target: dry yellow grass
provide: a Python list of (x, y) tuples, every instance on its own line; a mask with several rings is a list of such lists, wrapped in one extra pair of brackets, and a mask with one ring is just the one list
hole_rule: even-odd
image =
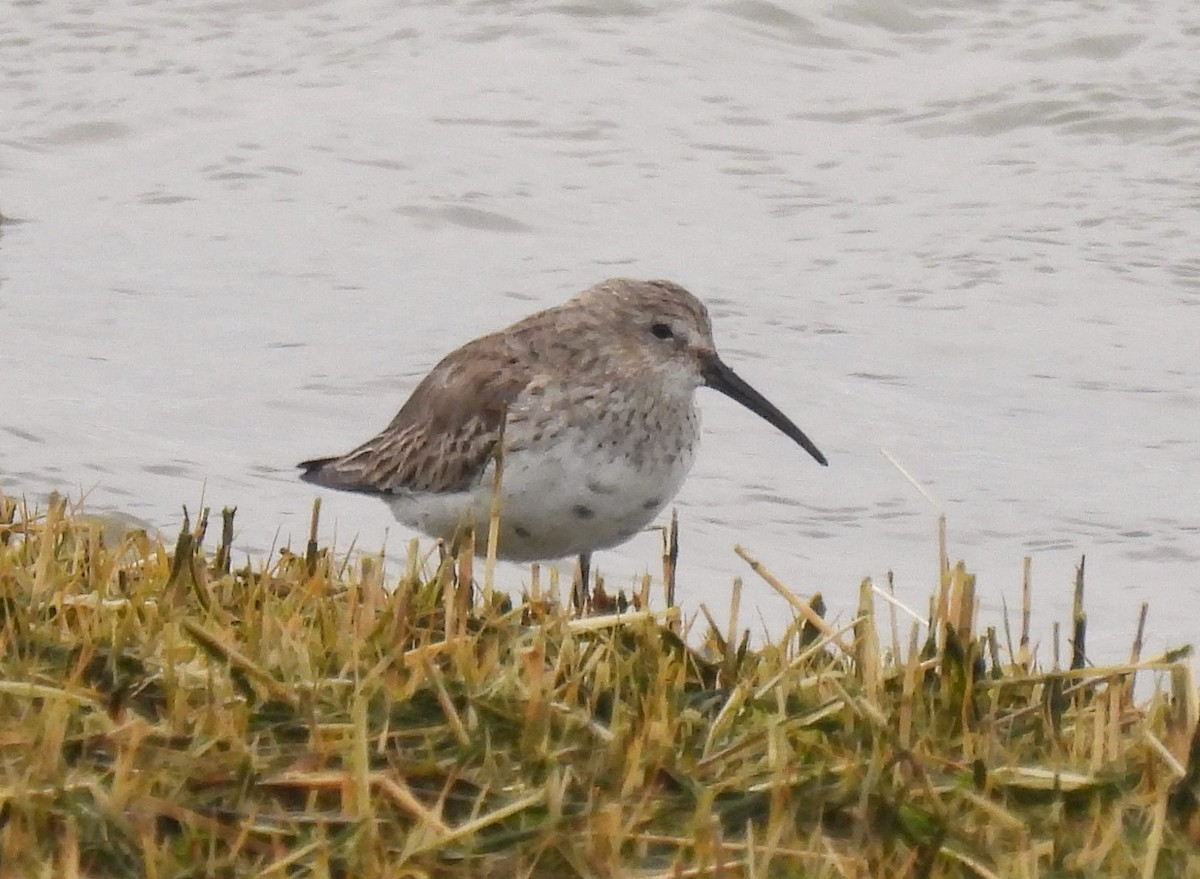
[[(776, 642), (754, 649), (733, 629), (692, 648), (676, 634), (677, 612), (640, 610), (577, 620), (543, 598), (514, 605), (499, 591), (483, 599), (464, 587), (469, 565), (413, 554), (402, 577), (385, 582), (377, 559), (348, 564), (315, 546), (241, 569), (231, 568), (228, 536), (205, 553), (202, 526), (183, 531), (174, 550), (136, 531), (111, 545), (98, 525), (57, 502), (37, 513), (0, 498), (0, 872), (3, 876), (558, 877), (1019, 877), (1200, 875), (1196, 690), (1186, 651), (1104, 668), (1035, 669), (1026, 651), (975, 631), (974, 581), (962, 566), (944, 569), (931, 627), (902, 634), (894, 619), (875, 619), (875, 592), (863, 586), (858, 617), (843, 630), (831, 631), (813, 603), (793, 597), (797, 620)], [(1144, 702), (1132, 703), (1134, 674), (1146, 674)], [(787, 588), (743, 550), (750, 565), (787, 595)]]

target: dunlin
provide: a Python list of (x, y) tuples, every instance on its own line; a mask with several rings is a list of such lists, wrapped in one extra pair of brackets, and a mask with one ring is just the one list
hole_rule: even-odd
[(393, 420), (376, 436), (344, 455), (302, 462), (302, 479), (320, 486), (381, 496), (401, 523), (447, 541), (472, 516), (477, 534), (486, 534), (493, 493), (496, 444), (503, 438), (497, 557), (520, 561), (543, 560), (579, 555), (584, 587), (592, 551), (619, 545), (646, 527), (676, 495), (693, 463), (700, 428), (693, 394), (700, 385), (718, 390), (774, 425), (824, 466), (827, 459), (790, 419), (736, 374), (716, 353), (707, 308), (682, 286), (666, 281), (609, 280), (590, 288), (564, 304), (534, 314), (498, 332), (475, 339), (449, 354), (420, 382)]

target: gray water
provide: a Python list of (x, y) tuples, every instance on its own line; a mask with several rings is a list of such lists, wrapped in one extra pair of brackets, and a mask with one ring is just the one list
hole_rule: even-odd
[[(35, 500), (54, 488), (174, 532), (184, 504), (238, 505), (238, 547), (259, 558), (272, 546), (303, 541), (314, 490), (295, 479), (296, 460), (346, 450), (385, 424), (423, 372), (452, 347), (612, 275), (674, 278), (709, 302), (724, 357), (801, 425), (831, 459), (828, 471), (730, 400), (701, 391), (706, 436), (695, 471), (680, 496), (682, 604), (691, 613), (704, 601), (722, 618), (732, 577), (746, 576), (743, 622), (779, 632), (787, 612), (731, 551), (741, 541), (799, 593), (821, 589), (842, 620), (852, 614), (859, 578), (895, 571), (898, 592), (920, 609), (936, 578), (935, 517), (948, 516), (952, 555), (979, 572), (987, 623), (1019, 599), (1021, 557), (1031, 554), (1042, 644), (1051, 618), (1065, 619), (1075, 563), (1086, 553), (1093, 651), (1112, 657), (1126, 652), (1139, 602), (1151, 601), (1150, 644), (1192, 640), (1200, 608), (1200, 252), (1200, 74), (1200, 7), (1190, 2), (858, 2), (562, 3), (220, 2), (66, 3), (11, 3), (0, 27), (0, 485)], [(409, 536), (370, 498), (324, 494), (324, 536), (400, 555)], [(596, 559), (612, 585), (658, 567), (659, 537), (650, 533)], [(885, 447), (931, 494), (927, 502), (879, 451)]]

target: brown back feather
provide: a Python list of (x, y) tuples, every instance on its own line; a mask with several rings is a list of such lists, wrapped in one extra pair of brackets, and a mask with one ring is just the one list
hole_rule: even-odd
[(389, 425), (377, 435), (343, 456), (304, 462), (303, 480), (332, 488), (373, 493), (391, 493), (402, 491), (452, 492), (466, 489), (481, 476), (500, 436), (507, 409), (529, 382), (529, 371), (509, 349), (510, 340), (496, 334), (474, 340), (446, 357), (421, 381)]

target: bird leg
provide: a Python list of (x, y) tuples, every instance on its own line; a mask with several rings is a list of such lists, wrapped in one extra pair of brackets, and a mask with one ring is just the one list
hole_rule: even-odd
[(572, 602), (577, 616), (581, 617), (585, 615), (589, 594), (589, 585), (591, 553), (581, 553), (578, 558), (579, 568), (579, 577), (574, 583)]

